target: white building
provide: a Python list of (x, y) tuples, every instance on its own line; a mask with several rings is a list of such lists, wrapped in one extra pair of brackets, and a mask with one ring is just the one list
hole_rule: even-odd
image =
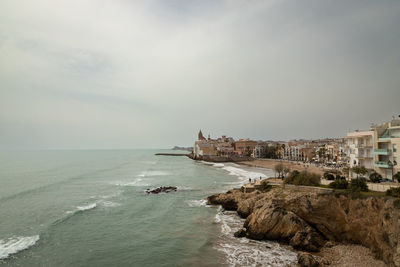
[(374, 131), (356, 131), (348, 133), (346, 138), (347, 140), (347, 154), (349, 158), (349, 164), (350, 168), (357, 166), (363, 166), (368, 169), (374, 169), (374, 156), (373, 152), (374, 146)]

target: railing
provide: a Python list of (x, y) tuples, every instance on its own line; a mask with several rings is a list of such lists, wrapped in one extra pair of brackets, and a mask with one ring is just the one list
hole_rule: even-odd
[(363, 143), (359, 144), (361, 143), (357, 144), (357, 146), (355, 147), (360, 148), (365, 148), (372, 147), (372, 144), (368, 143), (364, 144), (366, 143)]
[(378, 155), (389, 155), (391, 154), (391, 150), (389, 149), (374, 149), (374, 153)]
[(382, 161), (375, 161), (375, 166), (378, 167), (385, 168), (389, 168), (392, 166), (389, 166), (388, 162)]

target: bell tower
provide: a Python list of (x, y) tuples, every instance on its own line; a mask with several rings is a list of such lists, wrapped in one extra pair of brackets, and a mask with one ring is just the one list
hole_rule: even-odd
[(198, 140), (205, 140), (205, 137), (203, 135), (201, 129), (198, 134)]

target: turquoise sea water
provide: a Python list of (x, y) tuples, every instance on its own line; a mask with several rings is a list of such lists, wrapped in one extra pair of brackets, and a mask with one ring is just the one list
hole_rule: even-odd
[[(249, 178), (269, 175), (268, 171), (248, 169), (232, 164), (209, 164), (193, 161), (185, 157), (165, 157), (155, 156), (156, 150), (90, 150), (86, 151), (14, 151), (0, 152), (0, 265), (9, 266), (222, 266), (226, 265), (237, 266), (284, 266), (294, 261), (295, 253), (275, 243), (260, 242), (233, 238), (233, 234), (244, 222), (233, 213), (224, 211), (217, 207), (207, 207), (203, 199), (209, 195), (238, 186)], [(169, 185), (178, 187), (178, 192), (148, 196), (144, 191), (148, 188)]]

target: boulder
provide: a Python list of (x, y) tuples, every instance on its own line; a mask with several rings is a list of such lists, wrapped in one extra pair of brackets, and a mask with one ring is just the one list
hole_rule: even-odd
[(246, 230), (245, 228), (241, 228), (241, 229), (235, 232), (234, 235), (235, 237), (240, 238), (245, 237), (246, 235)]
[(159, 187), (154, 189), (147, 189), (146, 192), (148, 194), (152, 194), (167, 193), (175, 191), (177, 191), (177, 187), (171, 186), (165, 186), (167, 187), (161, 186), (163, 187)]
[(317, 267), (321, 266), (319, 262), (309, 253), (304, 252), (300, 252), (297, 257), (298, 263), (301, 267)]

